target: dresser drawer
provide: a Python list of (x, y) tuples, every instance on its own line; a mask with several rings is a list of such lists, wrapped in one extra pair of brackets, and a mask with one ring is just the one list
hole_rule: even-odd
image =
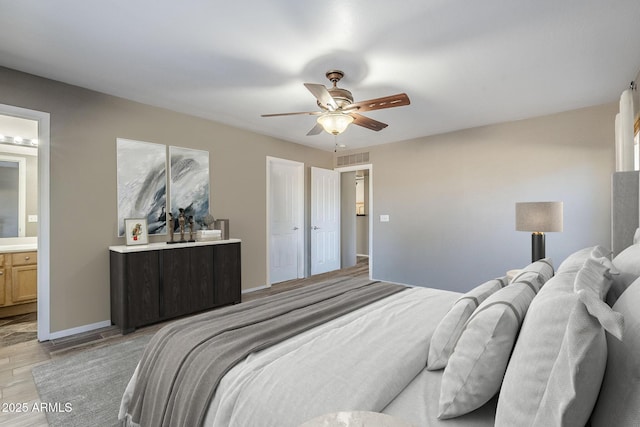
[(15, 253), (11, 254), (12, 258), (12, 265), (15, 266), (23, 265), (36, 264), (37, 260), (37, 252), (29, 252)]
[(4, 254), (0, 254), (0, 267), (3, 267), (4, 265)]

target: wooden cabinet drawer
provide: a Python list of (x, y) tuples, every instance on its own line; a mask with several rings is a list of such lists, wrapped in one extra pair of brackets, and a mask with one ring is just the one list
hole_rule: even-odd
[(0, 254), (0, 267), (3, 267), (4, 265), (4, 254)]
[(37, 252), (33, 252), (14, 253), (10, 256), (12, 256), (12, 265), (14, 266), (25, 265), (36, 264), (37, 260)]

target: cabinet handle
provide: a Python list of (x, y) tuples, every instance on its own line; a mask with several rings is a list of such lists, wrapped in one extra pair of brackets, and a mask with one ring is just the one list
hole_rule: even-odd
[(25, 256), (25, 260), (29, 261), (28, 260), (31, 258), (29, 256)]
[(0, 276), (1, 276), (5, 273), (3, 271), (0, 271)]

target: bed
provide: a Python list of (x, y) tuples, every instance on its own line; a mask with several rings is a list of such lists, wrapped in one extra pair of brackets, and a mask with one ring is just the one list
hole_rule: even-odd
[(633, 244), (611, 260), (610, 252), (599, 246), (580, 249), (555, 267), (549, 258), (527, 265), (513, 278), (500, 277), (482, 281), (465, 294), (426, 288), (411, 288), (359, 278), (338, 279), (177, 321), (160, 330), (150, 343), (121, 400), (120, 419), (128, 426), (298, 426), (321, 415), (341, 411), (382, 412), (420, 427), (439, 426), (640, 426), (640, 313), (640, 244)]

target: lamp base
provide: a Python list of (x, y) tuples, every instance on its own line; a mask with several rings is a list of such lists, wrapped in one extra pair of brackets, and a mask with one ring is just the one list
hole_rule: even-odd
[(545, 257), (545, 237), (544, 233), (540, 232), (533, 232), (532, 235), (532, 263)]

